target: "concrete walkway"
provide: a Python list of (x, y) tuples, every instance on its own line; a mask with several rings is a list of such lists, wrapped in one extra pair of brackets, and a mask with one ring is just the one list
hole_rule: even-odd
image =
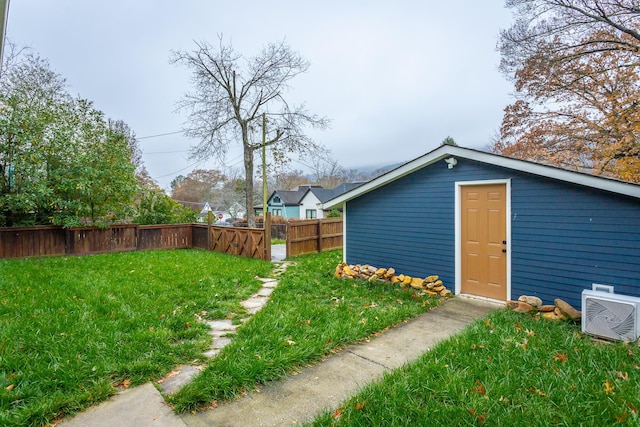
[[(161, 394), (152, 383), (126, 390), (106, 401), (58, 424), (64, 427), (104, 427), (116, 425), (125, 427), (244, 426), (286, 426), (312, 420), (325, 409), (335, 409), (346, 399), (357, 392), (364, 385), (381, 377), (384, 373), (416, 359), (440, 341), (460, 331), (472, 322), (483, 317), (492, 310), (501, 309), (503, 305), (461, 297), (456, 297), (406, 323), (372, 339), (368, 342), (350, 346), (320, 363), (304, 369), (297, 375), (265, 385), (261, 389), (235, 401), (224, 403), (214, 409), (194, 414), (175, 414), (166, 404)], [(169, 377), (157, 385), (166, 393), (170, 394), (180, 388), (199, 372), (199, 367), (183, 366), (176, 369), (177, 375)], [(226, 334), (232, 334), (235, 327), (211, 321), (213, 340), (211, 356), (219, 351), (220, 339), (229, 339)], [(253, 297), (261, 298), (260, 303), (264, 306), (269, 296), (258, 293)], [(266, 290), (275, 287), (272, 279), (265, 279)], [(250, 312), (256, 308), (247, 307)]]
[(286, 258), (286, 245), (284, 244), (280, 244), (276, 245), (272, 245), (271, 248), (271, 259), (273, 262), (277, 262), (282, 261)]
[(473, 321), (480, 319), (493, 310), (500, 309), (502, 305), (461, 297), (457, 297), (428, 312), (365, 343), (353, 345), (319, 364), (303, 369), (299, 375), (265, 385), (259, 392), (254, 392), (236, 401), (225, 403), (214, 409), (194, 414), (182, 414), (181, 418), (187, 426), (289, 426), (312, 420), (324, 410), (338, 408), (343, 401), (353, 395), (364, 385), (382, 377), (383, 373), (416, 359), (440, 341), (460, 331)]

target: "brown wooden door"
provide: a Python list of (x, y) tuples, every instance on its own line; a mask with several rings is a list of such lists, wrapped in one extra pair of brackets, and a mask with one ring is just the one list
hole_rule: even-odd
[(470, 294), (500, 300), (506, 300), (507, 295), (506, 210), (506, 184), (501, 184), (461, 186), (461, 275), (461, 293)]

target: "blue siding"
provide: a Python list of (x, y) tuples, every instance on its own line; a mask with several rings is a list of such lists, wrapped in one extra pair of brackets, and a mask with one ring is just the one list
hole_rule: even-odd
[(432, 274), (438, 274), (445, 283), (452, 288), (455, 266), (454, 247), (454, 194), (449, 175), (445, 165), (444, 171), (433, 168), (425, 168), (347, 203), (346, 226), (346, 251), (348, 263), (365, 263), (379, 267), (393, 267), (400, 273), (425, 277)]
[(347, 206), (347, 262), (368, 264), (385, 267), (393, 266), (399, 272), (417, 276), (439, 274), (449, 288), (453, 288), (455, 271), (454, 212), (455, 182), (511, 178), (511, 232), (510, 243), (512, 270), (511, 298), (524, 294), (537, 295), (550, 304), (554, 298), (562, 298), (577, 307), (581, 304), (581, 291), (595, 283), (614, 285), (617, 293), (640, 296), (640, 200), (459, 158), (458, 165), (450, 171), (442, 160), (349, 202)]

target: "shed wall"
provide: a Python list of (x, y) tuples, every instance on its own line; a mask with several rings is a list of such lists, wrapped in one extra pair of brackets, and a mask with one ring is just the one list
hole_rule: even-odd
[(347, 203), (346, 224), (346, 254), (348, 263), (365, 263), (382, 267), (393, 267), (399, 272), (416, 276), (439, 274), (448, 288), (453, 289), (455, 284), (454, 200), (455, 182), (500, 179), (511, 179), (511, 234), (508, 245), (511, 257), (511, 298), (524, 294), (537, 295), (550, 304), (554, 298), (562, 298), (577, 307), (581, 304), (581, 291), (595, 283), (614, 285), (616, 292), (640, 297), (640, 200), (528, 174), (466, 159), (459, 159), (455, 169), (447, 169), (444, 161), (435, 163)]

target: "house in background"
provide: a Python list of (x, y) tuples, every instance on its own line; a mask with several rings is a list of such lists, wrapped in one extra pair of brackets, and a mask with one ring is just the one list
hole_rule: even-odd
[[(326, 189), (319, 185), (303, 185), (299, 186), (294, 190), (275, 190), (267, 200), (268, 211), (275, 216), (281, 216), (287, 219), (308, 219), (325, 218), (324, 202), (341, 194), (362, 184), (363, 183), (344, 183), (332, 189)], [(256, 206), (256, 214), (262, 214), (262, 206)]]
[(300, 218), (309, 219), (318, 219), (325, 218), (329, 210), (324, 208), (324, 203), (329, 200), (363, 184), (362, 182), (358, 182), (354, 183), (344, 183), (332, 189), (325, 189), (321, 187), (312, 187), (307, 190), (300, 201)]
[[(274, 216), (280, 216), (287, 219), (294, 218), (300, 218), (300, 201), (305, 194), (312, 186), (306, 185), (302, 185), (293, 190), (275, 190), (267, 200), (267, 210)], [(256, 214), (259, 210), (262, 213), (262, 205), (256, 207)], [(320, 188), (322, 186), (314, 186)]]
[(325, 208), (343, 208), (344, 228), (344, 258), (348, 264), (367, 264), (379, 267), (393, 267), (398, 272), (419, 277), (437, 274), (455, 294), (465, 294), (500, 301), (517, 298), (521, 295), (536, 295), (551, 304), (555, 298), (561, 298), (575, 306), (580, 306), (582, 289), (591, 289), (594, 283), (614, 286), (615, 293), (640, 296), (640, 185), (591, 175), (454, 146), (441, 146), (435, 150), (325, 203)]

